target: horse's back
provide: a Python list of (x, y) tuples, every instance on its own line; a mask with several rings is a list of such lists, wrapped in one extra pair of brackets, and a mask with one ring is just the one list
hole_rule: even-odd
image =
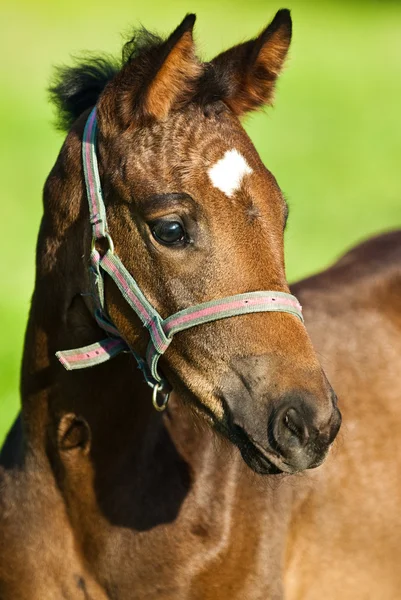
[(343, 418), (342, 431), (327, 461), (318, 469), (307, 475), (309, 490), (297, 512), (288, 549), (288, 567), (286, 576), (287, 600), (316, 599), (399, 599), (401, 586), (401, 480), (401, 263), (401, 232), (394, 232), (373, 239), (355, 248), (330, 269), (295, 286), (295, 292), (305, 306), (306, 323), (327, 374), (339, 397)]

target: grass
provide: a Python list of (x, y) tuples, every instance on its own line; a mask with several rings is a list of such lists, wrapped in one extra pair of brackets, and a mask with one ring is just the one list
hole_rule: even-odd
[[(283, 4), (292, 9), (294, 36), (290, 60), (278, 88), (276, 108), (250, 118), (246, 126), (265, 163), (275, 175), (289, 199), (291, 214), (286, 241), (287, 272), (290, 280), (324, 268), (346, 249), (365, 237), (401, 225), (401, 145), (399, 131), (401, 96), (401, 4), (394, 2), (310, 2), (289, 0)], [(120, 52), (121, 34), (140, 23), (160, 32), (170, 32), (187, 12), (197, 12), (196, 34), (202, 56), (208, 58), (229, 45), (253, 36), (267, 23), (282, 4), (275, 1), (204, 0), (140, 3), (124, 0), (111, 4), (93, 1), (58, 3), (48, 0), (6, 0), (0, 8), (1, 91), (0, 100), (1, 227), (0, 240), (0, 332), (0, 442), (18, 410), (18, 378), (24, 331), (34, 279), (35, 244), (41, 213), (41, 189), (62, 142), (62, 137), (51, 126), (53, 116), (45, 92), (53, 63), (69, 62), (69, 55), (84, 49)]]

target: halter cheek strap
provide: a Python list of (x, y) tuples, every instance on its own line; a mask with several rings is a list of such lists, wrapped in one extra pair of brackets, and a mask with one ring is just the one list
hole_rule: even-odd
[[(83, 136), (82, 154), (93, 239), (89, 267), (92, 294), (96, 306), (94, 315), (98, 325), (109, 335), (106, 339), (82, 348), (57, 352), (56, 356), (67, 370), (80, 369), (93, 366), (106, 361), (123, 351), (128, 351), (133, 354), (148, 384), (154, 388), (153, 401), (155, 407), (162, 411), (166, 404), (157, 405), (157, 393), (165, 383), (158, 371), (158, 359), (165, 353), (175, 334), (189, 328), (220, 319), (258, 312), (285, 312), (295, 315), (303, 322), (301, 306), (295, 297), (284, 292), (258, 291), (236, 295), (196, 305), (180, 311), (164, 319), (160, 315), (145, 297), (135, 280), (125, 267), (114, 251), (114, 245), (107, 226), (105, 205), (103, 199), (96, 153), (96, 138), (97, 134), (96, 107), (88, 117)], [(150, 335), (145, 359), (140, 357), (124, 338), (108, 316), (104, 296), (104, 281), (105, 273), (112, 278), (126, 301), (140, 319)], [(95, 245), (98, 240), (107, 240), (108, 250), (101, 256)]]

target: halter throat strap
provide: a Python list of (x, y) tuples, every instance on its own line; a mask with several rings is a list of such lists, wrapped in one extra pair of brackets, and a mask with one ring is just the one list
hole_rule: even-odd
[[(258, 291), (236, 295), (199, 304), (180, 311), (164, 319), (160, 315), (147, 299), (114, 250), (114, 244), (107, 225), (106, 210), (103, 198), (96, 152), (97, 125), (96, 116), (96, 107), (88, 117), (83, 134), (82, 155), (92, 234), (92, 245), (89, 264), (91, 288), (90, 294), (94, 300), (94, 316), (98, 324), (108, 335), (106, 339), (82, 348), (57, 352), (56, 356), (67, 370), (87, 368), (104, 362), (124, 351), (132, 352), (148, 384), (156, 390), (161, 389), (165, 382), (158, 370), (158, 360), (166, 351), (176, 333), (212, 321), (257, 312), (285, 312), (296, 316), (303, 322), (302, 309), (297, 299), (289, 293), (271, 291)], [(107, 313), (104, 295), (104, 277), (107, 275), (112, 278), (126, 301), (139, 318), (149, 333), (149, 341), (145, 359), (140, 357), (116, 327)], [(96, 242), (100, 240), (107, 243), (108, 249), (102, 256), (97, 249)]]

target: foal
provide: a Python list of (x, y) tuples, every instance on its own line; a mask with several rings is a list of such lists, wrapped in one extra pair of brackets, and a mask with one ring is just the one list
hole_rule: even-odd
[[(22, 410), (5, 446), (1, 487), (0, 592), (1, 599), (110, 598), (116, 599), (177, 598), (282, 598), (282, 571), (294, 486), (284, 477), (260, 478), (261, 474), (293, 473), (321, 464), (340, 426), (336, 399), (307, 336), (296, 300), (290, 295), (284, 272), (283, 239), (287, 208), (277, 182), (261, 161), (237, 118), (270, 102), (291, 40), (290, 12), (282, 9), (258, 38), (232, 48), (205, 65), (196, 58), (192, 34), (194, 17), (189, 15), (165, 42), (144, 31), (125, 47), (121, 68), (100, 59), (62, 72), (53, 92), (64, 125), (70, 130), (44, 190), (44, 212), (37, 249), (37, 276), (26, 338), (22, 375)], [(118, 257), (151, 308), (163, 318), (202, 303), (259, 292), (283, 303), (279, 311), (247, 313), (203, 322), (176, 335), (160, 359), (165, 404), (170, 388), (171, 398), (163, 415), (153, 409), (150, 390), (136, 366), (135, 355), (157, 394), (162, 389), (150, 378), (145, 357), (152, 320), (144, 325), (126, 301), (131, 292), (117, 279), (95, 272), (93, 258), (105, 266), (107, 257)], [(97, 342), (105, 358), (104, 330), (123, 341), (128, 351), (94, 368), (67, 372), (57, 360), (56, 353)], [(97, 211), (89, 213), (81, 155), (82, 144), (90, 143), (93, 153), (89, 166), (98, 160), (100, 181), (88, 185), (99, 197), (102, 186), (109, 229), (92, 239), (91, 227), (103, 222)], [(91, 279), (97, 289), (104, 285), (104, 312), (99, 316)], [(83, 129), (97, 120), (98, 138), (88, 143)], [(83, 358), (96, 355), (84, 350)]]

